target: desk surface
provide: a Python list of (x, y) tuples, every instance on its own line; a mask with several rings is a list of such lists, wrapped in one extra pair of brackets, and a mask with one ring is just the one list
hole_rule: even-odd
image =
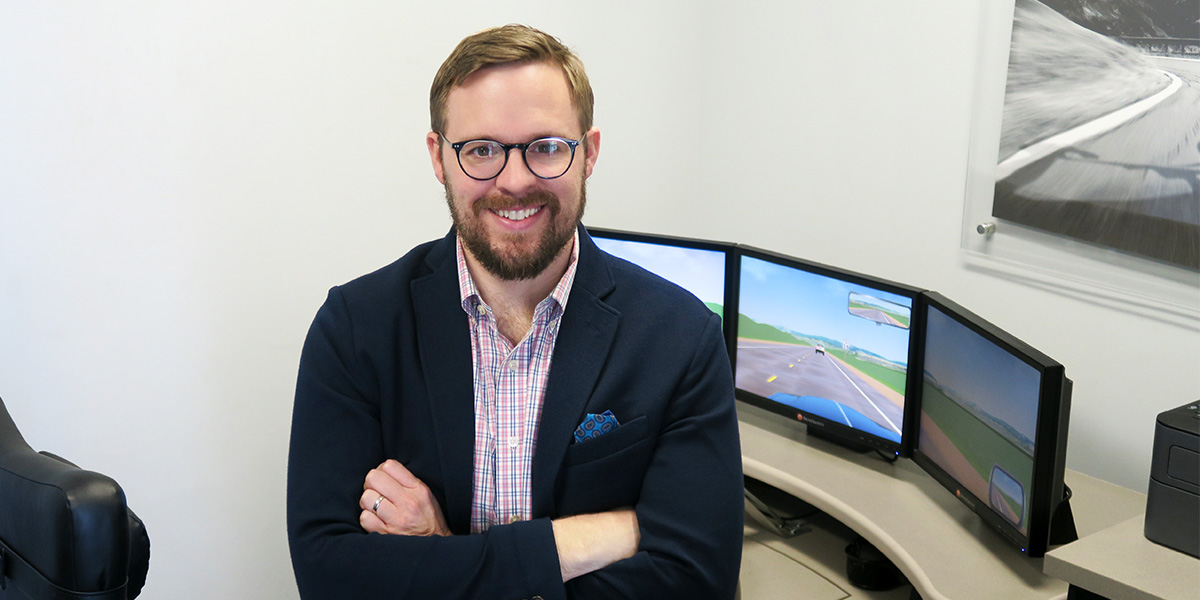
[(739, 587), (737, 600), (911, 600), (909, 585), (903, 585), (887, 591), (869, 591), (854, 587), (848, 581), (845, 548), (855, 536), (850, 530), (827, 515), (818, 513), (808, 520), (810, 530), (790, 538), (782, 538), (771, 528), (760, 524), (753, 511), (747, 511)]
[[(856, 531), (889, 557), (901, 570), (925, 600), (1035, 600), (1066, 598), (1068, 583), (1043, 573), (1043, 559), (1026, 558), (912, 461), (904, 459), (889, 464), (874, 454), (859, 454), (819, 439), (808, 439), (800, 425), (792, 426), (766, 411), (739, 402), (739, 412), (744, 472), (814, 505)], [(1070, 470), (1065, 477), (1074, 494), (1070, 502), (1081, 538), (1136, 516), (1145, 509), (1145, 495)]]
[(1091, 535), (1083, 536), (1076, 542), (1056, 548), (1047, 554), (1045, 561), (1046, 573), (1113, 600), (1200, 600), (1200, 559), (1151, 542), (1144, 535), (1144, 511), (1134, 517)]

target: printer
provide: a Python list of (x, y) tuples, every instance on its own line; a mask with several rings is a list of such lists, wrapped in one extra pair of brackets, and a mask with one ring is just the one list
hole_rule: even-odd
[(1187, 554), (1200, 558), (1200, 400), (1158, 414), (1155, 432), (1144, 529), (1144, 536), (1151, 541)]

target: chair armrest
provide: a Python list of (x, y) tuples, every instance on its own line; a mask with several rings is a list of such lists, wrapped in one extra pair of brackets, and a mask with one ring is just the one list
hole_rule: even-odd
[(114, 480), (102, 474), (81, 469), (65, 461), (37, 453), (22, 444), (0, 446), (0, 507), (0, 539), (51, 583), (64, 589), (79, 592), (101, 592), (124, 586), (128, 575), (130, 539), (129, 519), (123, 490)]

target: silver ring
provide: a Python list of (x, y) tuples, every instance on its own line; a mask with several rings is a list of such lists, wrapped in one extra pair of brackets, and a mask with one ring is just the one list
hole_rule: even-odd
[(375, 513), (377, 513), (381, 502), (386, 498), (381, 494), (375, 501), (371, 510)]

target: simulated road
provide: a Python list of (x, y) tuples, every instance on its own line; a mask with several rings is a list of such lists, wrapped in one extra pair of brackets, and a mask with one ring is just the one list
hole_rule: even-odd
[(814, 347), (764, 343), (751, 340), (739, 340), (737, 354), (737, 386), (765, 398), (781, 392), (798, 396), (815, 396), (835, 401), (852, 408), (883, 427), (899, 433), (903, 422), (903, 408), (876, 389), (877, 383), (866, 380), (855, 371), (834, 357), (817, 352)]

